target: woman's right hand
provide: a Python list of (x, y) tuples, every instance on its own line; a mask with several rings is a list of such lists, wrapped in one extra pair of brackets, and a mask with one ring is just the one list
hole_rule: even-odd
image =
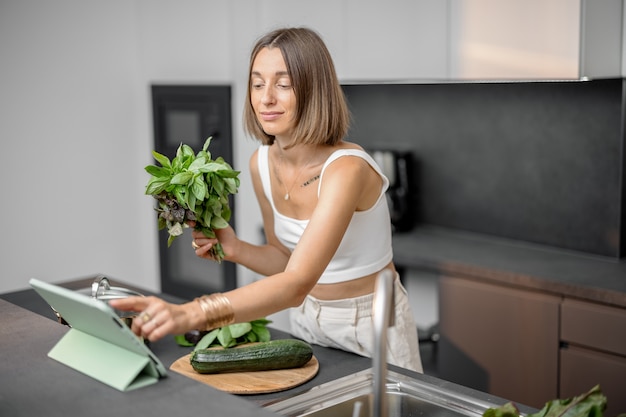
[(237, 238), (235, 233), (231, 226), (227, 226), (226, 228), (220, 229), (215, 229), (216, 238), (210, 238), (205, 236), (203, 232), (195, 229), (192, 232), (192, 246), (194, 247), (196, 255), (202, 258), (210, 260), (215, 260), (215, 259), (210, 250), (215, 245), (219, 242), (220, 243), (225, 254), (225, 260), (229, 260), (230, 256), (232, 256)]

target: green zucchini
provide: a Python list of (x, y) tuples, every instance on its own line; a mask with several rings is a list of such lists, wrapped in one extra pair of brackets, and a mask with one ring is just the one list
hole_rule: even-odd
[(201, 349), (193, 351), (190, 357), (191, 366), (197, 373), (208, 374), (234, 372), (246, 372), (298, 368), (309, 362), (313, 355), (312, 347), (306, 342), (295, 339), (278, 339), (272, 341), (249, 344), (231, 348), (219, 349)]

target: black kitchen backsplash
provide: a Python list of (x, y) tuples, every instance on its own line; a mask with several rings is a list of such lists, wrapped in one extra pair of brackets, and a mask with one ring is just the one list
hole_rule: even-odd
[(360, 84), (344, 86), (353, 117), (350, 139), (368, 148), (386, 148), (412, 152), (420, 168), (415, 171), (419, 205), (416, 209), (416, 223), (429, 224), (514, 239), (593, 254), (618, 258), (623, 256), (625, 212), (622, 205), (624, 193), (624, 110), (623, 99), (624, 79), (612, 79), (583, 82), (456, 83), (444, 84)]

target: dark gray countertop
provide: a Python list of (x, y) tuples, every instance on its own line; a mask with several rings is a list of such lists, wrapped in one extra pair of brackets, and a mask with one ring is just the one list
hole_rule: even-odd
[(393, 239), (394, 261), (400, 266), (427, 270), (440, 274), (463, 277), (506, 285), (626, 308), (626, 263), (616, 259), (565, 251), (533, 244), (429, 226), (423, 226), (409, 232), (395, 234)]
[[(69, 328), (42, 316), (0, 299), (0, 336), (2, 340), (0, 362), (0, 415), (13, 416), (100, 416), (107, 417), (119, 415), (158, 416), (193, 416), (206, 415), (208, 409), (212, 415), (269, 416), (275, 415), (239, 397), (226, 395), (206, 385), (197, 383), (186, 377), (173, 373), (156, 384), (126, 393), (120, 392), (48, 358), (47, 353)], [(158, 355), (163, 353), (163, 346), (155, 342), (153, 351)]]
[[(196, 417), (200, 415), (267, 416), (275, 415), (259, 406), (278, 400), (291, 397), (323, 383), (370, 368), (372, 360), (339, 350), (313, 346), (314, 353), (320, 364), (319, 372), (313, 379), (297, 387), (277, 393), (243, 396), (231, 395), (171, 371), (168, 376), (156, 384), (126, 393), (120, 392), (73, 370), (47, 357), (47, 353), (67, 331), (67, 327), (56, 322), (54, 312), (32, 289), (0, 294), (0, 376), (0, 415), (9, 415), (14, 417), (43, 415), (50, 416), (84, 415), (109, 417), (113, 415), (171, 415)], [(495, 403), (505, 404), (505, 400), (429, 376), (390, 366), (391, 370), (422, 380), (437, 386), (451, 388), (461, 393)], [(168, 368), (178, 358), (188, 353), (190, 348), (179, 347), (172, 336), (150, 344), (150, 348)], [(84, 288), (88, 279), (63, 284), (72, 289)], [(272, 339), (291, 337), (287, 333), (271, 329)], [(177, 299), (161, 295), (172, 302)], [(125, 285), (119, 282), (112, 281), (113, 285)]]
[[(32, 290), (28, 289), (4, 294), (0, 294), (0, 320), (1, 325), (0, 337), (11, 342), (2, 344), (2, 360), (6, 365), (13, 360), (20, 364), (19, 369), (22, 374), (18, 380), (24, 383), (22, 391), (27, 383), (36, 388), (41, 382), (35, 376), (49, 371), (62, 372), (57, 378), (65, 378), (67, 373), (76, 373), (46, 358), (46, 354), (60, 338), (68, 328), (57, 323), (54, 313), (45, 301)], [(228, 397), (245, 399), (247, 404), (261, 405), (270, 401), (294, 395), (320, 384), (371, 367), (371, 360), (339, 350), (313, 346), (314, 353), (320, 363), (319, 372), (313, 379), (302, 385), (277, 393)], [(173, 337), (167, 337), (150, 345), (151, 349), (167, 368), (176, 360), (190, 352), (190, 348), (181, 347), (176, 344)], [(196, 388), (184, 388), (194, 395), (203, 390), (215, 391), (219, 395), (218, 391), (173, 372), (169, 372), (169, 376), (157, 384), (158, 388), (147, 387), (136, 392), (155, 389), (162, 390), (162, 386), (176, 384), (176, 391), (180, 392), (180, 386), (185, 387), (190, 385)], [(125, 395), (88, 378), (78, 375), (79, 379), (99, 393), (105, 393), (105, 397), (124, 402), (126, 398), (136, 396), (135, 392)], [(73, 290), (87, 288), (93, 279), (92, 276), (60, 284)], [(112, 279), (110, 284), (134, 289), (144, 294), (152, 293)], [(289, 338), (290, 334), (271, 328), (272, 339)], [(79, 383), (70, 387), (63, 383), (64, 389), (83, 391), (86, 387)], [(36, 366), (25, 367), (22, 355), (32, 358)], [(49, 386), (41, 384), (41, 389), (59, 394), (56, 385)], [(184, 398), (175, 400), (179, 405), (185, 401), (198, 402), (197, 398)], [(182, 301), (175, 297), (159, 294), (160, 296), (173, 302)], [(13, 342), (15, 331), (22, 334), (21, 340)], [(2, 387), (0, 391), (0, 399), (4, 401), (3, 396), (9, 392)], [(9, 312), (12, 317), (11, 321), (5, 323), (5, 317)], [(34, 327), (38, 330), (32, 332), (21, 330)], [(178, 415), (185, 415), (186, 410), (177, 410)], [(199, 411), (192, 403), (188, 409)], [(1, 374), (6, 374), (0, 367)], [(211, 395), (205, 392), (202, 396)], [(246, 415), (236, 413), (232, 415)], [(189, 415), (196, 414), (190, 411)]]

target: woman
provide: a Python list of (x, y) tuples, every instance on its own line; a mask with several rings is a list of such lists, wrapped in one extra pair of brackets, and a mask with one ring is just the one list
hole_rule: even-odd
[[(292, 334), (309, 342), (341, 349), (371, 357), (373, 339), (371, 308), (376, 277), (385, 267), (395, 272), (392, 257), (390, 219), (385, 194), (389, 183), (371, 157), (359, 146), (344, 140), (349, 128), (349, 111), (328, 50), (319, 36), (307, 28), (289, 28), (272, 31), (258, 41), (251, 54), (247, 102), (244, 112), (245, 130), (263, 143), (252, 156), (249, 163), (254, 189), (261, 209), (267, 244), (255, 245), (240, 240), (231, 227), (216, 231), (217, 239), (209, 238), (194, 230), (192, 244), (198, 256), (211, 260), (209, 249), (219, 241), (226, 255), (225, 260), (238, 263), (266, 277), (223, 294), (212, 294), (181, 305), (173, 305), (153, 297), (121, 300), (111, 304), (116, 308), (144, 311), (131, 325), (134, 332), (150, 340), (156, 340), (168, 334), (179, 334), (194, 328), (211, 329), (235, 322), (246, 322), (292, 307)], [(395, 324), (389, 331), (389, 363), (422, 373), (415, 325), (405, 290), (396, 277)]]

